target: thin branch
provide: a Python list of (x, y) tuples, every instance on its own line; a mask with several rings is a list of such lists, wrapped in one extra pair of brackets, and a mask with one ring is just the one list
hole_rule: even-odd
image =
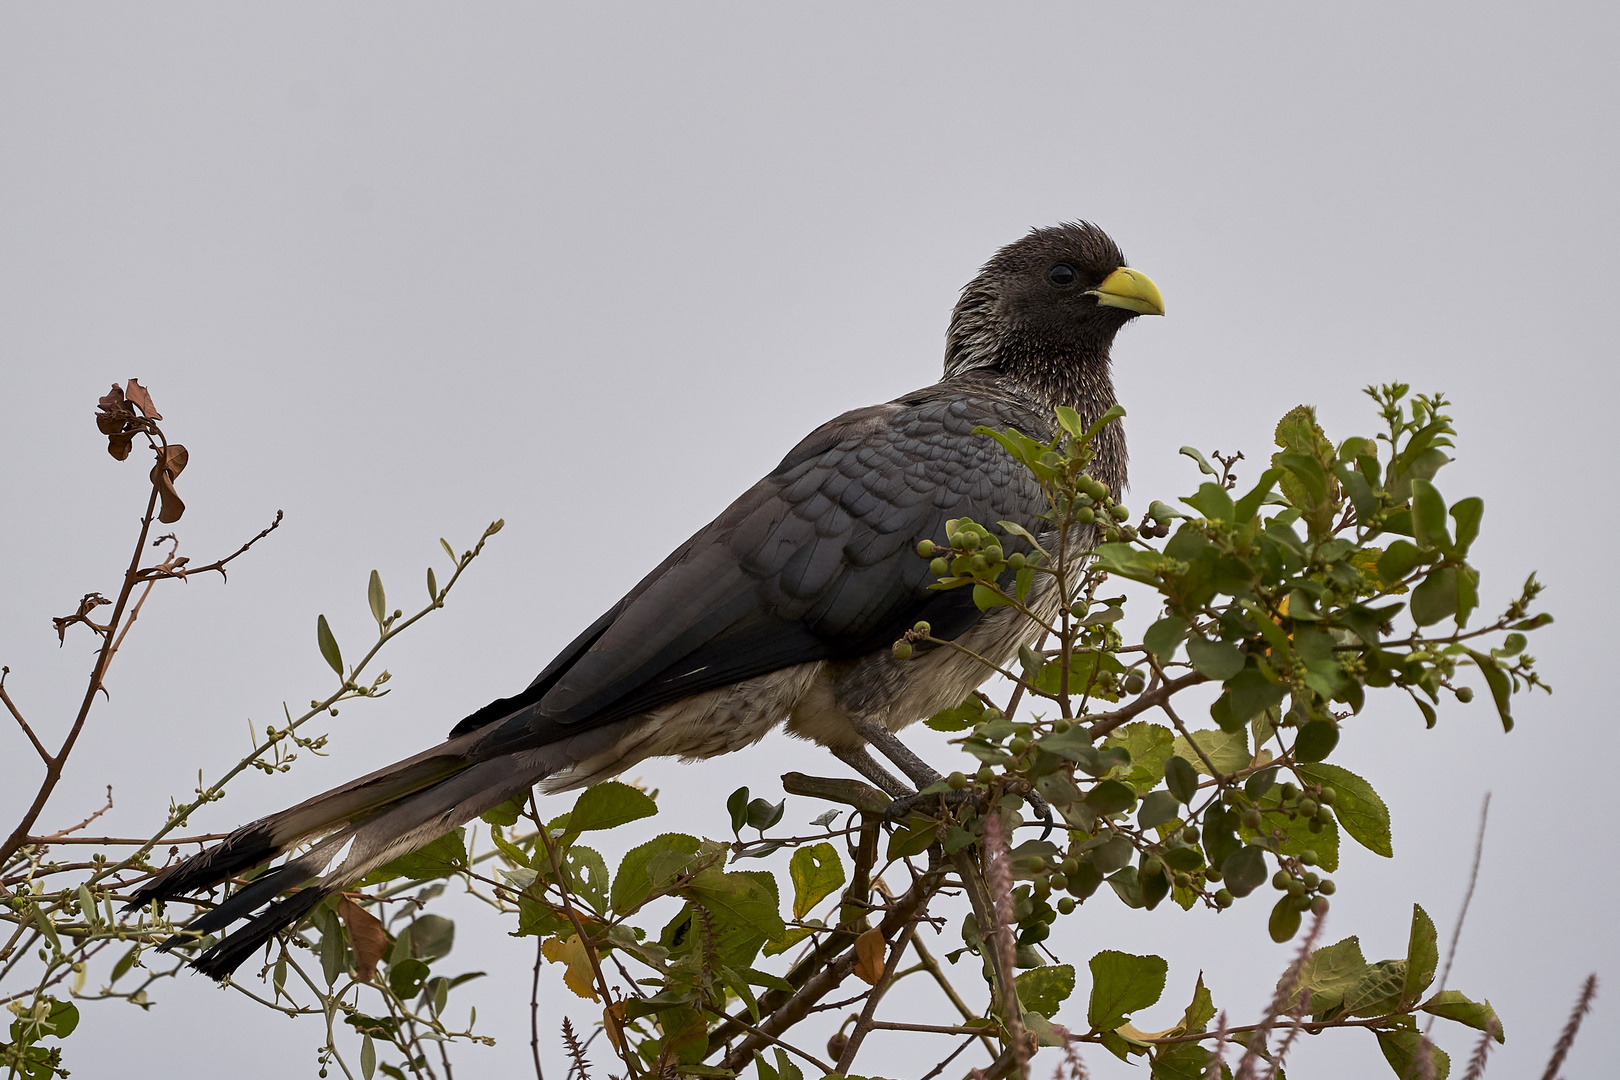
[(90, 814), (87, 818), (76, 824), (51, 835), (37, 838), (30, 837), (28, 842), (43, 845), (55, 842), (61, 842), (72, 833), (82, 830), (113, 807), (112, 785), (106, 786), (107, 796), (105, 805)]
[(1208, 681), (1208, 677), (1195, 670), (1167, 682), (1155, 690), (1146, 692), (1127, 705), (1112, 711), (1083, 718), (1089, 721), (1089, 732), (1094, 739), (1107, 734), (1122, 726), (1138, 715), (1157, 707), (1176, 693), (1188, 687)]
[(193, 567), (180, 565), (176, 566), (148, 568), (143, 574), (150, 575), (152, 580), (165, 577), (170, 578), (185, 579), (198, 574), (215, 571), (220, 572), (223, 579), (227, 577), (224, 569), (226, 565), (247, 552), (251, 547), (277, 529), (283, 521), (283, 511), (278, 510), (272, 523), (230, 555), (203, 566)]
[[(972, 1021), (979, 1018), (960, 996), (945, 975), (937, 960), (926, 947), (921, 937), (915, 937), (912, 944), (913, 950), (945, 994), (966, 1020)], [(981, 1033), (980, 1038), (986, 1050), (994, 1058), (996, 1051), (988, 1036)]]
[(51, 766), (53, 759), (5, 690), (4, 685), (4, 677), (10, 673), (9, 667), (0, 667), (0, 699), (6, 706), (46, 765)]
[(536, 952), (531, 987), (530, 1008), (531, 1050), (536, 1080), (544, 1080), (539, 1048), (538, 1021), (538, 992), (543, 953), (543, 937), (536, 935)]

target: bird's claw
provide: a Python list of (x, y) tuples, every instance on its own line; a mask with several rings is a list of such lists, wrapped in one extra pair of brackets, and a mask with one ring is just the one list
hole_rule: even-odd
[(884, 818), (885, 824), (892, 826), (901, 822), (921, 805), (932, 803), (948, 808), (953, 808), (978, 799), (978, 793), (971, 789), (928, 792), (920, 792), (896, 798), (885, 809)]

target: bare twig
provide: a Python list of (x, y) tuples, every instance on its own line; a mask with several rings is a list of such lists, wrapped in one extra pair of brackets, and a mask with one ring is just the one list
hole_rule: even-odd
[(1543, 1076), (1543, 1080), (1556, 1080), (1563, 1063), (1573, 1045), (1585, 1015), (1590, 1012), (1597, 988), (1597, 977), (1595, 972), (1587, 976), (1578, 999), (1555, 1046), (1552, 1056)]
[(83, 820), (77, 824), (45, 837), (35, 838), (29, 837), (29, 843), (45, 844), (62, 841), (72, 833), (82, 830), (113, 807), (112, 785), (106, 785), (107, 794), (106, 803)]
[(531, 987), (530, 1008), (531, 1050), (536, 1080), (543, 1080), (543, 1071), (540, 1058), (538, 1026), (538, 991), (543, 955), (543, 937), (536, 935), (536, 952)]
[(17, 722), (43, 761), (49, 766), (52, 760), (51, 756), (45, 748), (4, 688), (4, 679), (10, 672), (9, 667), (0, 667), (0, 699)]
[(1155, 690), (1147, 691), (1125, 706), (1113, 711), (1091, 715), (1083, 718), (1089, 722), (1089, 732), (1094, 739), (1107, 734), (1122, 726), (1138, 715), (1157, 707), (1175, 694), (1188, 687), (1208, 681), (1208, 677), (1195, 670), (1166, 682)]

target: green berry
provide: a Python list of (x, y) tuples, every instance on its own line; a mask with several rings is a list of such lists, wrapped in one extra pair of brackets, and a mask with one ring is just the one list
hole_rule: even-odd
[(1318, 860), (1318, 854), (1312, 849), (1305, 849), (1298, 857), (1299, 862), (1304, 865), (1309, 866), (1315, 865)]
[(1218, 882), (1222, 880), (1223, 874), (1219, 868), (1212, 866), (1205, 868), (1204, 875), (1207, 882)]
[(1324, 897), (1319, 896), (1312, 903), (1310, 910), (1319, 917), (1325, 916), (1330, 906), (1329, 901)]
[(1072, 876), (1078, 872), (1079, 862), (1075, 857), (1070, 857), (1063, 860), (1061, 864), (1061, 868), (1064, 874)]
[(924, 558), (931, 558), (935, 550), (935, 545), (931, 540), (923, 539), (917, 545), (916, 550), (918, 555)]
[(1007, 563), (1010, 569), (1016, 572), (1022, 570), (1026, 564), (1026, 557), (1021, 553), (1016, 552), (1007, 558)]
[(1064, 915), (1069, 915), (1076, 909), (1076, 903), (1074, 899), (1069, 897), (1064, 897), (1058, 901), (1057, 910)]
[(895, 643), (892, 650), (895, 658), (901, 660), (908, 660), (913, 654), (913, 646), (907, 642), (902, 641)]
[(1059, 892), (1067, 890), (1068, 884), (1067, 877), (1061, 873), (1053, 873), (1049, 879), (1051, 890)]
[(1336, 886), (1332, 879), (1322, 879), (1317, 887), (1317, 891), (1323, 895), (1332, 895), (1336, 890)]
[(1081, 524), (1089, 524), (1093, 522), (1096, 516), (1094, 510), (1089, 507), (1082, 507), (1075, 512), (1075, 520)]
[(1046, 867), (1045, 861), (1042, 856), (1036, 855), (1031, 857), (1028, 864), (1031, 871), (1038, 873)]
[(1473, 699), (1474, 691), (1469, 687), (1457, 687), (1454, 692), (1456, 699), (1462, 703), (1469, 703)]
[(968, 779), (961, 771), (954, 771), (947, 779), (948, 786), (953, 790), (958, 791), (965, 789), (968, 785)]
[(1177, 872), (1174, 876), (1173, 880), (1176, 887), (1185, 889), (1191, 887), (1191, 878), (1189, 874), (1185, 872)]
[(1123, 689), (1128, 693), (1133, 695), (1141, 693), (1145, 687), (1145, 680), (1139, 673), (1131, 672), (1125, 678), (1123, 684)]
[(994, 771), (987, 765), (980, 768), (975, 776), (977, 782), (983, 784), (989, 784), (994, 778)]
[(1323, 786), (1320, 791), (1318, 798), (1319, 802), (1326, 806), (1331, 806), (1335, 804), (1337, 799), (1337, 790), (1330, 786)]
[(1109, 513), (1114, 520), (1122, 522), (1128, 519), (1130, 515), (1129, 511), (1124, 505), (1116, 505), (1110, 508)]
[(1251, 829), (1255, 829), (1259, 828), (1262, 822), (1262, 818), (1260, 810), (1254, 807), (1250, 807), (1244, 810), (1241, 820), (1244, 826)]
[(1294, 894), (1291, 893), (1289, 897), (1290, 902), (1295, 909), (1303, 912), (1311, 909), (1316, 899), (1302, 893)]
[(944, 577), (949, 575), (950, 571), (950, 565), (948, 560), (942, 557), (937, 557), (932, 560), (930, 564), (930, 572), (937, 577)]
[(1283, 803), (1287, 803), (1292, 802), (1298, 798), (1300, 794), (1300, 790), (1296, 785), (1291, 782), (1285, 782), (1280, 787), (1280, 797)]
[(1235, 902), (1235, 897), (1228, 889), (1222, 888), (1215, 893), (1214, 898), (1217, 907), (1223, 909), (1230, 908)]
[(1195, 825), (1186, 825), (1181, 831), (1181, 836), (1182, 840), (1189, 844), (1196, 843), (1200, 836), (1200, 831)]
[(1320, 879), (1318, 875), (1313, 872), (1307, 871), (1302, 876), (1302, 880), (1306, 889), (1315, 889), (1320, 883)]
[(1314, 834), (1322, 832), (1325, 826), (1324, 822), (1314, 817), (1309, 820), (1307, 825), (1308, 831)]
[(1164, 872), (1165, 867), (1157, 858), (1150, 858), (1141, 869), (1143, 873), (1149, 876), (1156, 876)]
[(927, 635), (931, 633), (931, 624), (926, 621), (919, 621), (914, 624), (913, 631), (920, 635)]
[(1275, 889), (1279, 891), (1286, 891), (1294, 880), (1285, 870), (1278, 870), (1274, 875), (1272, 879), (1272, 884)]
[(1013, 738), (1009, 744), (1010, 751), (1015, 755), (1021, 754), (1028, 749), (1030, 744), (1028, 740), (1020, 735)]
[(1298, 809), (1301, 814), (1307, 816), (1314, 816), (1318, 808), (1318, 804), (1315, 800), (1308, 798), (1304, 798), (1299, 802)]

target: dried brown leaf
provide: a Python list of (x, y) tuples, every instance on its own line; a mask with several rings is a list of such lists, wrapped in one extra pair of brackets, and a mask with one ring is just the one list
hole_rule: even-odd
[(138, 407), (145, 416), (153, 420), (162, 420), (162, 416), (155, 407), (147, 389), (139, 384), (138, 380), (133, 378), (129, 380), (125, 395), (126, 399), (132, 404)]
[(99, 634), (105, 634), (108, 628), (93, 621), (87, 616), (98, 607), (111, 604), (112, 601), (93, 591), (82, 598), (77, 612), (72, 615), (63, 617), (53, 617), (52, 623), (59, 635), (59, 641), (65, 644), (65, 633), (67, 628), (76, 623), (83, 623)]
[(858, 936), (855, 945), (857, 960), (854, 970), (856, 976), (871, 985), (876, 986), (881, 979), (885, 968), (886, 942), (880, 930), (873, 928)]
[(186, 466), (189, 456), (184, 446), (177, 444), (172, 444), (158, 449), (156, 462), (151, 473), (151, 481), (158, 488), (161, 501), (159, 520), (167, 525), (178, 521), (185, 511), (185, 505), (174, 488), (173, 481)]
[[(98, 399), (97, 428), (109, 438), (108, 452), (117, 460), (125, 460), (130, 454), (133, 440), (136, 435), (150, 429), (150, 422), (139, 415), (120, 387), (113, 384), (108, 394)], [(132, 379), (131, 386), (139, 386)], [(140, 392), (145, 395), (144, 387)]]
[(345, 895), (339, 898), (336, 907), (337, 913), (345, 924), (355, 959), (357, 977), (363, 982), (371, 982), (380, 959), (385, 955), (388, 945), (386, 932), (381, 921)]

